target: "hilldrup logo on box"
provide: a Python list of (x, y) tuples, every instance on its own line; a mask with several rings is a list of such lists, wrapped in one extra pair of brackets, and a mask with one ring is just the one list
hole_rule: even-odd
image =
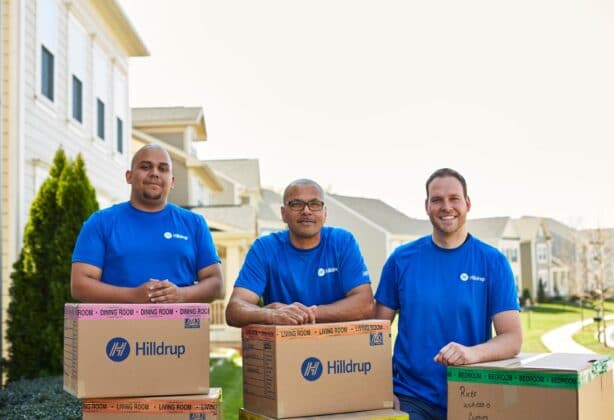
[[(174, 356), (179, 358), (186, 353), (186, 347), (182, 344), (179, 345), (167, 344), (165, 342), (147, 341), (140, 342), (136, 341), (134, 345), (134, 357), (153, 356)], [(130, 343), (124, 337), (114, 337), (106, 344), (106, 353), (109, 359), (115, 362), (122, 362), (130, 355), (131, 349)]]
[[(326, 362), (326, 373), (329, 375), (336, 375), (357, 373), (361, 373), (365, 375), (369, 373), (372, 367), (371, 362), (354, 362), (352, 359), (346, 360), (339, 359)], [(323, 364), (317, 357), (309, 357), (305, 359), (301, 365), (301, 373), (304, 379), (311, 381), (319, 379), (323, 372)]]

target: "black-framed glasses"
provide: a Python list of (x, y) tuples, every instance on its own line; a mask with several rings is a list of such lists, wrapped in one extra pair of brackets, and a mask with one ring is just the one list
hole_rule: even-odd
[(304, 210), (306, 205), (310, 211), (317, 212), (321, 211), (324, 207), (324, 202), (319, 200), (311, 200), (307, 202), (306, 201), (295, 199), (297, 200), (292, 200), (287, 203), (287, 206), (292, 210), (297, 212)]

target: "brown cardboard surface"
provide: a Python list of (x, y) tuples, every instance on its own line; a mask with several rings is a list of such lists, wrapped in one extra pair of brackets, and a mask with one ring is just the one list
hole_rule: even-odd
[(502, 361), (448, 368), (448, 420), (484, 419), (495, 420), (499, 419), (558, 420), (604, 420), (612, 418), (614, 411), (614, 392), (612, 362), (609, 356), (590, 354), (545, 353), (536, 355), (525, 354), (519, 357)]
[(165, 395), (206, 394), (209, 389), (209, 306), (205, 304), (181, 304), (167, 305), (67, 304), (65, 308), (64, 336), (64, 389), (78, 398), (125, 397)]
[[(383, 409), (381, 410), (373, 410), (367, 411), (343, 413), (317, 416), (303, 417), (295, 417), (291, 420), (319, 420), (317, 419), (326, 420), (409, 420), (409, 416), (407, 413), (391, 409)], [(274, 418), (251, 412), (242, 408), (239, 412), (239, 420), (277, 420)]]
[(246, 410), (272, 417), (293, 417), (392, 408), (392, 369), (390, 339), (390, 322), (381, 320), (364, 321), (296, 326), (275, 326), (255, 325), (243, 327), (243, 376), (244, 406)]
[(221, 388), (211, 388), (208, 394), (198, 395), (121, 398), (97, 399), (83, 399), (83, 420), (111, 420), (128, 419), (145, 420), (149, 419), (180, 420), (192, 419), (197, 420), (223, 420), (221, 410), (222, 392)]

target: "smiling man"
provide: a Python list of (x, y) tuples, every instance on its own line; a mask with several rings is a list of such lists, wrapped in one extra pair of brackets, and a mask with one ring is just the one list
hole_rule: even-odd
[[(289, 229), (259, 238), (251, 247), (237, 279), (226, 310), (226, 320), (229, 325), (239, 327), (254, 323), (264, 324), (291, 325), (319, 322), (336, 322), (363, 319), (372, 317), (373, 297), (368, 272), (356, 241), (348, 231), (332, 227), (324, 227), (327, 211), (323, 198), (323, 190), (315, 181), (300, 178), (288, 185), (284, 191), (281, 215)], [(259, 305), (261, 298), (264, 306)]]
[(119, 303), (149, 303), (210, 302), (221, 295), (223, 284), (220, 263), (207, 223), (202, 216), (169, 203), (167, 199), (175, 181), (172, 171), (172, 161), (167, 151), (159, 145), (149, 144), (138, 150), (133, 157), (130, 168), (125, 175), (126, 181), (131, 187), (130, 200), (96, 212), (85, 222), (79, 235), (73, 252), (71, 278), (71, 292), (74, 299), (84, 302)]
[[(393, 320), (399, 311), (398, 333), (393, 356), (393, 377), (396, 406), (409, 413), (412, 420), (446, 419), (447, 398), (446, 366), (467, 364), (509, 358), (520, 352), (522, 338), (518, 302), (513, 274), (508, 262), (502, 253), (469, 234), (466, 225), (466, 217), (471, 205), (464, 177), (455, 170), (444, 168), (434, 172), (427, 180), (425, 208), (433, 227), (432, 234), (397, 248), (385, 263), (376, 295), (376, 318)], [(492, 324), (497, 336), (491, 337)]]

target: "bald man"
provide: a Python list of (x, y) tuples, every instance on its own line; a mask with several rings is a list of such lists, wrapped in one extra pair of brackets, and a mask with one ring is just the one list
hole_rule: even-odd
[(222, 295), (223, 283), (219, 259), (207, 224), (202, 216), (167, 202), (168, 196), (175, 183), (171, 158), (165, 148), (155, 144), (148, 144), (137, 151), (132, 160), (131, 167), (125, 174), (126, 181), (131, 187), (130, 200), (96, 212), (85, 222), (79, 235), (73, 252), (71, 278), (71, 295), (78, 301), (94, 303), (157, 303), (210, 302)]

